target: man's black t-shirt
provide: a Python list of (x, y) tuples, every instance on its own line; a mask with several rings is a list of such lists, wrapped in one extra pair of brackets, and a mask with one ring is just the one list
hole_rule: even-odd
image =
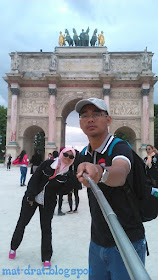
[[(135, 214), (128, 201), (127, 196), (124, 190), (124, 186), (112, 187), (106, 185), (102, 183), (98, 183), (98, 185), (102, 191), (118, 218), (118, 219), (125, 231), (131, 241), (133, 242), (138, 240), (144, 238), (144, 229), (143, 225), (140, 220)], [(125, 141), (121, 141), (116, 144), (113, 148), (111, 156), (108, 156), (108, 151), (111, 144), (114, 138), (112, 135), (108, 134), (108, 135), (103, 144), (96, 150), (91, 153), (89, 145), (85, 151), (85, 154), (81, 161), (85, 161), (97, 164), (108, 166), (112, 166), (112, 161), (117, 158), (121, 158), (129, 162), (131, 169), (128, 175), (128, 181), (132, 180), (132, 169), (133, 161), (132, 150)], [(98, 203), (93, 193), (89, 187), (88, 189), (88, 194), (90, 210), (92, 219), (91, 230), (91, 237), (94, 242), (99, 245), (105, 247), (110, 247), (115, 246), (115, 242), (110, 231), (107, 223), (101, 211)]]

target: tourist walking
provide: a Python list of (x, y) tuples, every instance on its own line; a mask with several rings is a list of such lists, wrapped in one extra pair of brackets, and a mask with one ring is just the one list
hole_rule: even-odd
[(11, 161), (12, 157), (11, 154), (9, 154), (7, 162), (7, 170), (10, 170), (11, 168)]
[(25, 150), (22, 150), (20, 154), (12, 163), (14, 165), (20, 165), (20, 170), (21, 174), (20, 181), (20, 186), (26, 186), (25, 183), (27, 173), (28, 163), (29, 165), (29, 160)]

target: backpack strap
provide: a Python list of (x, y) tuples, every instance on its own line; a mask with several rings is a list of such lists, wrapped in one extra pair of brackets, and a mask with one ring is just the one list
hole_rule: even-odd
[(124, 141), (128, 144), (131, 149), (132, 149), (132, 148), (128, 141), (120, 139), (121, 138), (114, 138), (114, 139), (111, 144), (108, 151), (108, 156), (111, 156), (113, 148), (114, 148), (115, 144), (117, 144), (119, 142)]
[(85, 154), (87, 147), (86, 145), (81, 152), (81, 155), (85, 155)]
[(108, 156), (111, 156), (113, 148), (114, 148), (115, 144), (121, 141), (124, 141), (122, 139), (118, 138), (114, 138), (114, 139), (111, 144), (108, 151)]

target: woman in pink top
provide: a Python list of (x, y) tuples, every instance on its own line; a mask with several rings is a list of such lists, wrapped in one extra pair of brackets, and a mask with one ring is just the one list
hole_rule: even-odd
[(28, 163), (29, 165), (29, 160), (25, 150), (22, 150), (20, 154), (15, 161), (12, 162), (12, 164), (16, 165), (16, 164), (20, 165), (20, 170), (21, 174), (20, 181), (20, 186), (26, 186), (25, 183), (27, 171)]

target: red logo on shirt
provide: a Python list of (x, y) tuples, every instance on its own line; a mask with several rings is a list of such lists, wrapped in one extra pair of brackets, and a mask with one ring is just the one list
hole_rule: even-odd
[(97, 164), (104, 166), (107, 165), (105, 163), (105, 159), (101, 158), (101, 160), (100, 158)]

